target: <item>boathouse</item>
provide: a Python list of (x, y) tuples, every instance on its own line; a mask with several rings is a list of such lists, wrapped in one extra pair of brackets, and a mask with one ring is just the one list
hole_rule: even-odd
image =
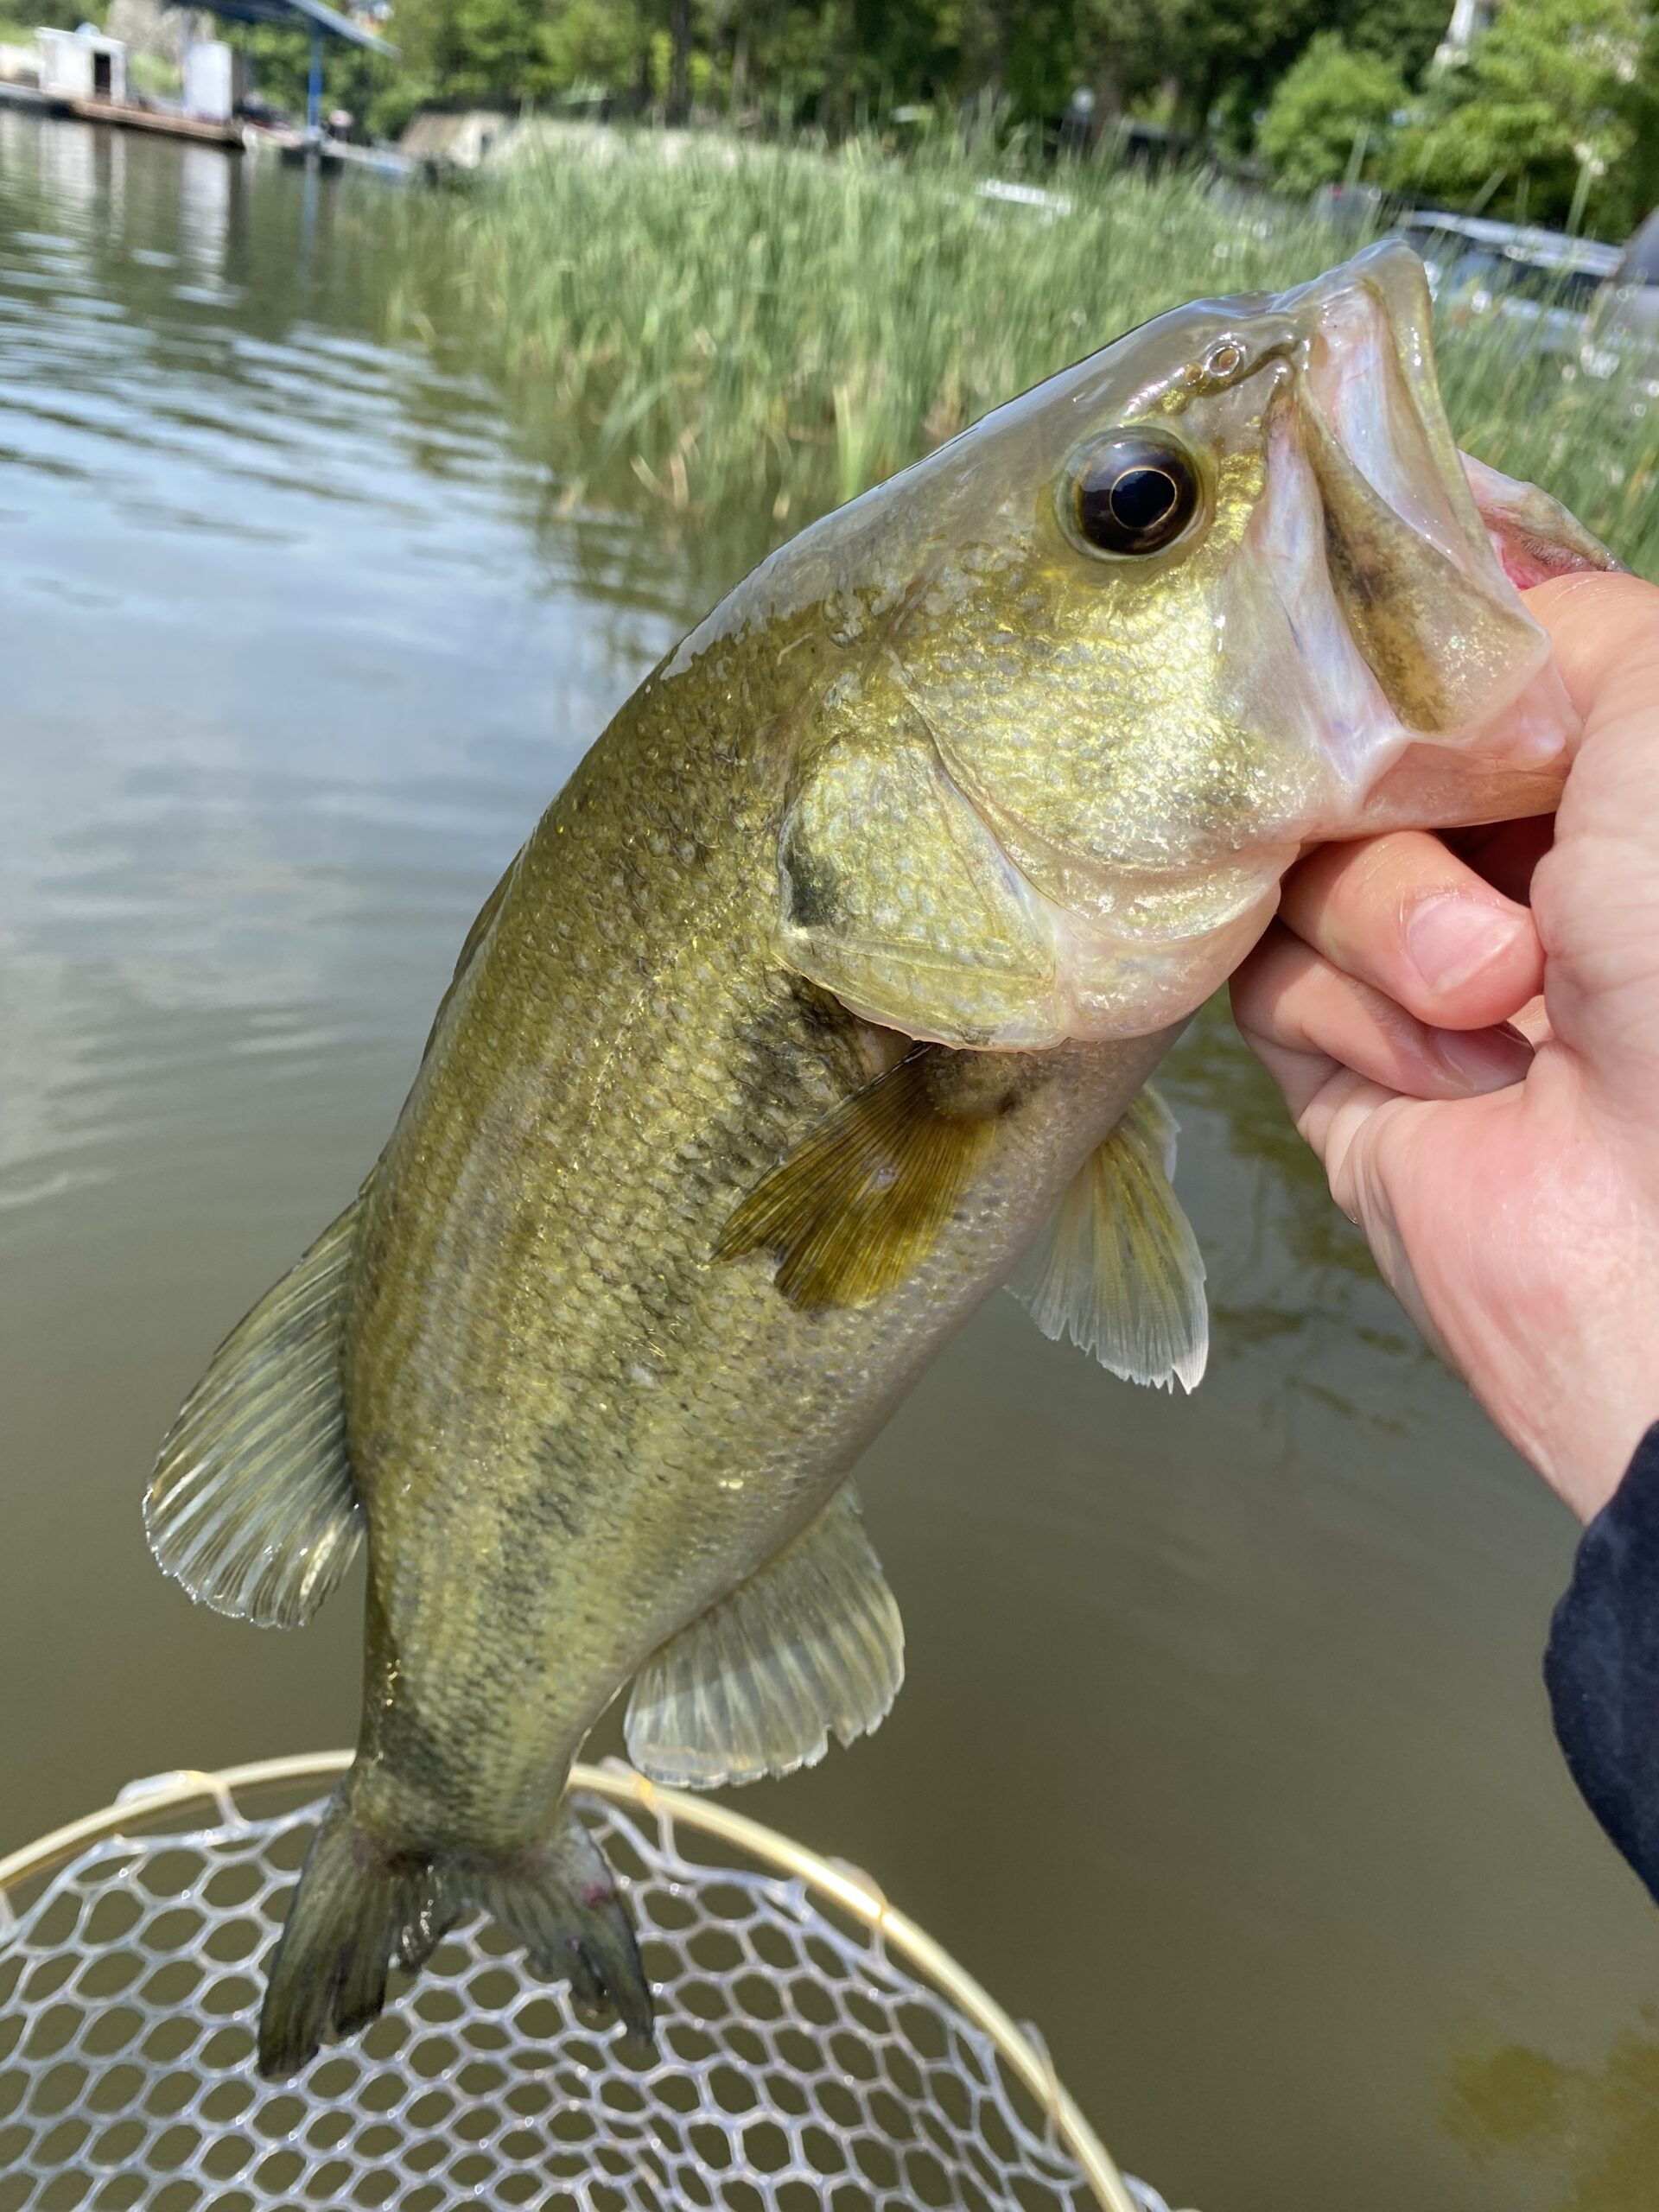
[(323, 51), (329, 38), (391, 58), (397, 49), (348, 15), (326, 4), (326, 0), (181, 0), (184, 3), (230, 21), (305, 28), (309, 33), (309, 65), (306, 127), (314, 138), (320, 131), (321, 117)]
[(126, 46), (122, 41), (107, 37), (89, 24), (74, 30), (41, 27), (36, 29), (40, 91), (46, 98), (67, 102), (86, 100), (124, 105), (127, 99)]

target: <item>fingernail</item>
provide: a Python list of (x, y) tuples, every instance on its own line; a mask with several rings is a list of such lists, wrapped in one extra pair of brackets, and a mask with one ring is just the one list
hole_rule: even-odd
[(1441, 1031), (1431, 1033), (1435, 1052), (1452, 1077), (1474, 1092), (1485, 1092), (1506, 1087), (1522, 1079), (1534, 1057), (1531, 1046), (1505, 1028), (1465, 1032)]
[(1427, 900), (1413, 911), (1406, 925), (1406, 949), (1427, 986), (1438, 993), (1456, 989), (1513, 946), (1528, 925), (1524, 915), (1498, 909), (1452, 892)]

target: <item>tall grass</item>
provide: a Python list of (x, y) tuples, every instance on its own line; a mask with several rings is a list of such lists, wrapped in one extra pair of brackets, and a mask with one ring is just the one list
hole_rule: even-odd
[[(1354, 246), (1310, 214), (1215, 190), (1193, 175), (1147, 179), (1090, 162), (1044, 175), (1042, 203), (987, 195), (988, 172), (960, 148), (899, 161), (859, 143), (836, 153), (553, 130), (466, 202), (410, 205), (397, 308), (501, 379), (529, 435), (565, 480), (570, 501), (645, 498), (689, 524), (743, 514), (773, 538), (900, 467), (988, 408), (1152, 314), (1197, 294), (1285, 285), (1319, 272)], [(1659, 416), (1644, 391), (1573, 376), (1517, 347), (1512, 326), (1444, 333), (1440, 361), (1448, 404), (1464, 442), (1495, 466), (1544, 482), (1636, 564), (1659, 570)]]

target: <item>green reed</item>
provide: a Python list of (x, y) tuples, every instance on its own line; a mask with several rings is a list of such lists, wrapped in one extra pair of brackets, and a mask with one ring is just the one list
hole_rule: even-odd
[[(822, 151), (549, 128), (534, 148), (461, 201), (421, 197), (407, 204), (395, 312), (501, 380), (524, 431), (563, 478), (569, 504), (646, 502), (684, 522), (747, 515), (774, 539), (908, 462), (999, 402), (1143, 319), (1196, 294), (1285, 285), (1319, 272), (1356, 244), (1304, 211), (1215, 188), (1192, 174), (1149, 178), (1090, 161), (1020, 178), (1051, 195), (1036, 206), (987, 194), (997, 175), (960, 144), (896, 158), (864, 143)], [(1517, 346), (1514, 327), (1492, 319), (1442, 337), (1447, 402), (1464, 442), (1494, 465), (1545, 482), (1637, 564), (1659, 570), (1659, 419), (1641, 392), (1563, 372)]]

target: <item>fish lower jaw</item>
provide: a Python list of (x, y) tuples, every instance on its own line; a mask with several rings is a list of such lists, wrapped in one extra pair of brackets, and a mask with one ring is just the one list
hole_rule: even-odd
[(1187, 1020), (1223, 984), (1265, 931), (1280, 903), (1279, 872), (1276, 868), (1257, 895), (1238, 912), (1209, 930), (1170, 942), (1132, 944), (1109, 938), (1068, 916), (1061, 917), (1056, 933), (1058, 1020), (1068, 1041), (1101, 1043), (1146, 1036)]
[(1553, 813), (1581, 736), (1581, 722), (1570, 702), (1563, 679), (1546, 646), (1543, 658), (1510, 699), (1476, 725), (1451, 735), (1419, 739), (1408, 731), (1401, 752), (1366, 793), (1356, 820), (1326, 829), (1323, 834), (1349, 836), (1399, 828), (1435, 829), (1467, 826)]
[(1522, 774), (1548, 773), (1563, 777), (1579, 743), (1582, 728), (1554, 658), (1546, 649), (1545, 658), (1512, 699), (1459, 739), (1460, 746), (1472, 762), (1491, 760), (1495, 766)]
[(958, 1016), (944, 1014), (931, 1025), (911, 1015), (899, 1028), (889, 1013), (860, 1003), (856, 991), (836, 990), (846, 1011), (890, 1037), (988, 1052), (1025, 1053), (1148, 1037), (1185, 1021), (1227, 978), (1264, 931), (1279, 905), (1281, 868), (1296, 856), (1294, 845), (1277, 855), (1268, 878), (1243, 906), (1211, 927), (1160, 941), (1150, 934), (1138, 941), (1113, 937), (1057, 906), (1047, 910), (1053, 951), (1053, 972), (1045, 982), (1033, 976), (1027, 988), (1000, 992), (995, 1014), (983, 1000), (984, 1023), (970, 1027)]

